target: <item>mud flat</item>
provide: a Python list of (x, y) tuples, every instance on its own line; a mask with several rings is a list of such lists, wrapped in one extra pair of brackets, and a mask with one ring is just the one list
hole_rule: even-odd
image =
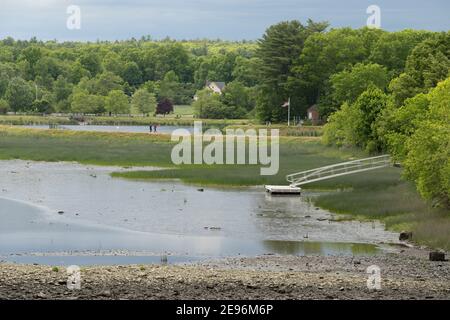
[[(66, 269), (57, 269), (46, 266), (21, 265), (6, 263), (0, 264), (0, 299), (194, 299), (450, 299), (450, 262), (431, 262), (427, 260), (427, 251), (406, 248), (398, 253), (385, 253), (380, 255), (363, 257), (287, 256), (263, 256), (251, 258), (235, 258), (187, 265), (169, 266), (152, 265), (130, 266), (113, 266), (89, 267), (81, 269), (81, 290), (68, 290)], [(368, 290), (367, 285), (368, 275), (365, 270), (372, 265), (378, 265), (381, 270), (381, 290)]]

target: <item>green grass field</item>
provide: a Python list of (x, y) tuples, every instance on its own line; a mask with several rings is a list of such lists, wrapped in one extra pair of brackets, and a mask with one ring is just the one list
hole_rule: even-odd
[(190, 105), (175, 105), (174, 108), (174, 115), (177, 116), (186, 116), (193, 117), (194, 114), (194, 110), (192, 106)]
[[(45, 161), (75, 161), (87, 164), (130, 166), (157, 166), (167, 168), (160, 171), (143, 171), (124, 173), (113, 173), (114, 177), (120, 178), (153, 180), (162, 179), (178, 179), (186, 183), (204, 186), (223, 186), (234, 187), (273, 184), (286, 184), (285, 176), (291, 173), (366, 156), (360, 150), (341, 150), (322, 145), (318, 138), (298, 137), (281, 137), (280, 154), (280, 172), (275, 176), (260, 176), (260, 166), (241, 166), (231, 165), (211, 166), (203, 165), (195, 166), (191, 165), (173, 166), (170, 156), (174, 143), (170, 141), (170, 137), (162, 135), (82, 132), (55, 130), (35, 130), (0, 126), (0, 159), (19, 159)], [(316, 205), (334, 212), (348, 214), (360, 219), (379, 219), (385, 221), (389, 228), (398, 231), (402, 229), (414, 231), (415, 240), (422, 244), (450, 249), (450, 214), (446, 211), (432, 208), (420, 198), (413, 185), (401, 179), (401, 170), (397, 168), (389, 168), (376, 171), (343, 177), (309, 185), (307, 189), (334, 190), (313, 200)]]

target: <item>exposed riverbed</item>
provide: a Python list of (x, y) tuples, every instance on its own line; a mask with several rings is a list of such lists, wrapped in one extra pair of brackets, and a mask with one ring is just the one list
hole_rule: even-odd
[(309, 199), (315, 193), (306, 193), (300, 197), (272, 197), (265, 194), (263, 188), (224, 189), (208, 188), (201, 192), (198, 187), (185, 185), (177, 182), (153, 182), (133, 181), (111, 178), (110, 173), (119, 170), (134, 170), (129, 168), (87, 166), (73, 163), (51, 163), (15, 160), (0, 162), (0, 259), (16, 262), (58, 265), (83, 264), (103, 264), (158, 263), (167, 256), (169, 263), (185, 262), (239, 255), (250, 256), (270, 253), (296, 255), (335, 255), (344, 256), (377, 254), (385, 244), (397, 242), (398, 235), (385, 230), (380, 222), (336, 221), (333, 214), (315, 207)]

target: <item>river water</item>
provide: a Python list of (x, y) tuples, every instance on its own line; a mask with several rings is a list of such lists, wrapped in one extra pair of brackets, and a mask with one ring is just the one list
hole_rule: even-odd
[[(106, 132), (133, 133), (150, 133), (150, 122), (149, 125), (143, 126), (128, 126), (120, 125), (116, 126), (106, 125), (58, 125), (57, 129), (63, 130), (78, 131)], [(157, 133), (167, 134), (171, 134), (174, 130), (179, 129), (184, 129), (192, 133), (194, 129), (191, 127), (167, 126), (157, 126)], [(48, 130), (51, 127), (48, 125), (26, 125), (22, 126), (17, 126), (27, 128)]]
[(384, 226), (378, 222), (368, 223), (354, 221), (336, 222), (333, 214), (315, 207), (308, 198), (318, 195), (309, 192), (299, 197), (273, 197), (266, 194), (262, 188), (225, 189), (209, 188), (199, 191), (198, 187), (187, 185), (174, 181), (155, 182), (135, 181), (112, 178), (109, 174), (114, 171), (135, 170), (139, 168), (127, 168), (88, 166), (72, 163), (51, 163), (15, 160), (0, 162), (0, 260), (57, 265), (84, 264), (114, 264), (159, 262), (162, 256), (167, 256), (170, 263), (229, 256), (271, 254), (297, 254), (345, 255), (376, 254), (380, 249), (380, 244), (396, 242), (396, 234), (385, 231)]

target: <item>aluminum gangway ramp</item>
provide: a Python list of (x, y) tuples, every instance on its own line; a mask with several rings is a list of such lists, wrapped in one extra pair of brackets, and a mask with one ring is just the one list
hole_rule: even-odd
[(337, 177), (349, 175), (357, 173), (375, 170), (392, 166), (391, 155), (382, 155), (384, 156), (379, 156), (346, 162), (322, 167), (315, 169), (292, 174), (286, 177), (289, 183), (291, 188), (296, 188), (311, 183), (331, 179)]

